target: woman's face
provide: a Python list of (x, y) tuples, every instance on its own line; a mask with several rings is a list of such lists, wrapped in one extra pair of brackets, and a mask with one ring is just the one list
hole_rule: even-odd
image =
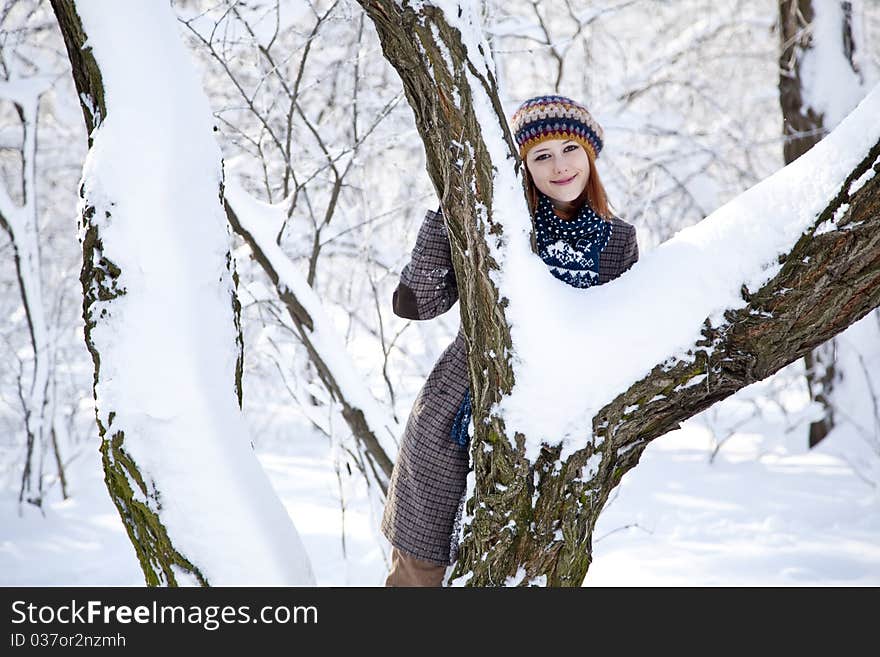
[(589, 179), (590, 173), (589, 159), (586, 151), (577, 141), (554, 139), (541, 142), (526, 153), (526, 164), (535, 184), (539, 190), (557, 202), (568, 203), (575, 201), (582, 193)]

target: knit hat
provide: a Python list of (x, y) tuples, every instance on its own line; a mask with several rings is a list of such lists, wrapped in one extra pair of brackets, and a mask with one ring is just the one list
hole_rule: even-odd
[(555, 95), (546, 95), (532, 98), (522, 103), (512, 117), (512, 127), (515, 138), (520, 148), (520, 155), (523, 159), (528, 151), (541, 142), (552, 139), (572, 139), (591, 151), (595, 159), (603, 148), (603, 130), (584, 106), (567, 97)]

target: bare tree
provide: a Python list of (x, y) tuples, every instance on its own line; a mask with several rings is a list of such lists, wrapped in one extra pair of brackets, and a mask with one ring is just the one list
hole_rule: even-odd
[[(11, 102), (22, 133), (17, 155), (20, 173), (17, 192), (13, 193), (0, 185), (0, 226), (10, 239), (19, 293), (26, 320), (32, 358), (28, 363), (18, 358), (18, 396), (24, 419), (25, 447), (22, 462), (18, 502), (27, 502), (42, 508), (45, 494), (44, 484), (45, 474), (53, 465), (65, 499), (67, 495), (65, 472), (56, 424), (59, 420), (54, 397), (57, 342), (52, 333), (58, 331), (53, 325), (50, 304), (44, 297), (43, 282), (44, 271), (40, 245), (37, 181), (38, 123), (41, 98), (54, 84), (54, 76), (31, 61), (27, 53), (18, 51), (14, 40), (0, 48), (0, 98)], [(9, 21), (13, 7), (5, 7), (0, 25)], [(17, 7), (20, 12), (32, 14), (36, 9), (35, 4)], [(34, 39), (44, 26), (24, 27)], [(22, 59), (32, 69), (30, 77), (21, 75)], [(14, 195), (21, 198), (20, 204), (13, 200)], [(27, 26), (27, 16), (20, 21)]]
[[(392, 441), (397, 433), (396, 422), (378, 410), (378, 406), (369, 402), (371, 396), (359, 377), (349, 376), (354, 369), (345, 357), (343, 348), (338, 347), (330, 351), (326, 345), (330, 335), (319, 336), (315, 318), (309, 308), (320, 309), (320, 303), (315, 295), (309, 295), (305, 288), (292, 282), (290, 276), (280, 273), (291, 269), (283, 256), (277, 253), (276, 245), (263, 243), (247, 226), (240, 217), (234, 202), (226, 202), (227, 217), (235, 232), (245, 240), (255, 258), (272, 282), (291, 319), (299, 332), (299, 337), (329, 394), (342, 406), (342, 414), (359, 443), (360, 449), (348, 449), (348, 454), (365, 477), (378, 485), (383, 495), (386, 494), (393, 464), (382, 444)], [(322, 328), (325, 332), (333, 330), (325, 324)], [(309, 302), (305, 302), (304, 295), (310, 296)], [(340, 359), (346, 360), (343, 366)]]
[[(828, 115), (824, 108), (815, 106), (817, 97), (829, 93), (839, 94), (849, 87), (851, 93), (850, 104), (854, 105), (867, 91), (854, 56), (856, 51), (853, 27), (853, 3), (849, 1), (823, 3), (824, 23), (838, 28), (818, 35), (818, 22), (813, 0), (780, 0), (780, 37), (781, 41), (779, 95), (783, 121), (783, 151), (785, 164), (793, 162), (826, 135), (843, 116)], [(809, 425), (808, 444), (813, 447), (826, 437), (834, 427), (833, 391), (835, 382), (842, 375), (836, 364), (837, 343), (832, 339), (805, 355), (805, 374), (811, 399), (823, 408), (823, 417)], [(841, 80), (827, 80), (815, 79), (824, 71), (839, 70), (819, 67), (819, 57), (843, 60), (854, 84), (844, 85)], [(805, 82), (808, 58), (813, 69), (809, 82)], [(820, 39), (825, 41), (822, 52), (818, 53)]]

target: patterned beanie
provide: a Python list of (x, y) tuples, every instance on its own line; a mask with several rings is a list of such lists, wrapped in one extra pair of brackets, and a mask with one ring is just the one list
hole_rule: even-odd
[(584, 106), (567, 97), (555, 95), (546, 95), (532, 98), (522, 103), (512, 117), (512, 128), (523, 159), (528, 151), (541, 142), (552, 139), (570, 139), (579, 143), (591, 152), (596, 160), (603, 146), (603, 130)]

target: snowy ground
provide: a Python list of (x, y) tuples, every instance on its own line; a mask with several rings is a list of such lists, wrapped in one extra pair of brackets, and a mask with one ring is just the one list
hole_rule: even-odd
[[(813, 451), (805, 450), (804, 410), (777, 414), (761, 395), (765, 384), (756, 384), (651, 444), (638, 467), (626, 475), (601, 517), (594, 536), (594, 560), (584, 585), (762, 585), (785, 586), (820, 585), (880, 585), (880, 501), (876, 492), (835, 453), (855, 449), (835, 434)], [(0, 585), (143, 585), (143, 580), (130, 545), (104, 487), (97, 449), (86, 452), (71, 468), (73, 500), (52, 504), (44, 518), (30, 510), (19, 518), (12, 491), (5, 491), (0, 506)], [(320, 586), (379, 586), (385, 580), (387, 543), (377, 533), (378, 519), (356, 492), (346, 492), (344, 557), (339, 486), (326, 440), (302, 436), (286, 449), (263, 449), (260, 458), (306, 545)], [(711, 420), (720, 438), (719, 426), (738, 426), (710, 464), (715, 439), (705, 426)], [(751, 411), (760, 407), (764, 412), (752, 418)]]

